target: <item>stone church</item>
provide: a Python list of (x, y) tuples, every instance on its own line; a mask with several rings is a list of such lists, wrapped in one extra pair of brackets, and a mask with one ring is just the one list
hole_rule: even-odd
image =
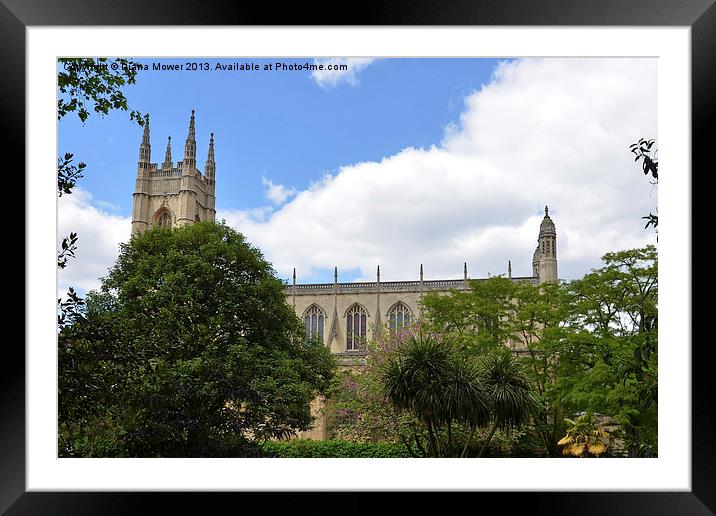
[[(286, 286), (285, 293), (296, 314), (304, 323), (307, 336), (316, 337), (331, 349), (343, 367), (360, 366), (363, 344), (379, 328), (386, 326), (391, 329), (398, 329), (421, 317), (421, 298), (425, 292), (448, 292), (452, 290), (465, 290), (469, 289), (467, 265), (464, 264), (462, 279), (423, 280), (423, 265), (415, 281), (381, 281), (379, 265), (374, 282), (339, 282), (336, 267), (333, 283), (309, 284), (296, 284), (296, 272), (294, 268), (292, 284)], [(170, 136), (167, 145), (164, 163), (160, 167), (151, 161), (150, 128), (147, 114), (140, 148), (132, 216), (132, 234), (142, 232), (152, 227), (165, 225), (177, 227), (205, 220), (215, 221), (215, 175), (216, 169), (213, 132), (210, 138), (207, 158), (203, 174), (196, 166), (195, 115), (192, 109), (182, 160), (174, 164), (172, 160)], [(558, 280), (556, 227), (545, 206), (545, 215), (540, 225), (536, 247), (532, 259), (532, 276), (513, 278), (510, 264), (508, 260), (507, 277), (514, 281), (524, 281), (536, 284)], [(326, 435), (326, 419), (321, 400), (315, 400), (311, 410), (318, 417), (312, 431), (302, 433), (301, 438), (323, 439)]]

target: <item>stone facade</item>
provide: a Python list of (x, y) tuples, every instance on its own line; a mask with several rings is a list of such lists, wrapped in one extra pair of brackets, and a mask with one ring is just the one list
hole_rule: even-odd
[(215, 174), (216, 170), (213, 133), (211, 133), (204, 175), (196, 166), (195, 114), (192, 109), (187, 139), (185, 143), (183, 159), (175, 164), (172, 160), (171, 147), (171, 137), (168, 138), (164, 162), (160, 167), (155, 163), (151, 163), (151, 153), (149, 115), (146, 115), (142, 140), (140, 146), (132, 215), (132, 235), (144, 231), (154, 226), (168, 225), (175, 227), (191, 224), (198, 221), (215, 220)]
[[(286, 288), (285, 293), (297, 316), (304, 322), (307, 334), (319, 337), (338, 359), (341, 367), (355, 367), (361, 365), (363, 353), (360, 346), (355, 344), (362, 339), (370, 339), (381, 326), (399, 327), (406, 323), (406, 315), (411, 322), (421, 317), (421, 298), (425, 292), (447, 293), (453, 290), (468, 290), (469, 280), (465, 263), (462, 279), (431, 280), (425, 281), (421, 264), (419, 279), (415, 281), (381, 282), (379, 266), (375, 282), (338, 283), (338, 270), (334, 270), (334, 282), (321, 284), (297, 284), (295, 269), (292, 284)], [(536, 284), (558, 280), (556, 249), (556, 228), (545, 206), (545, 215), (540, 226), (537, 247), (533, 255), (533, 277), (512, 277), (510, 261), (508, 265), (507, 277), (515, 281), (524, 281)], [(322, 400), (314, 400), (311, 407), (312, 412), (317, 418), (314, 426), (310, 431), (301, 433), (300, 438), (326, 439), (326, 407)], [(514, 343), (515, 350), (520, 351), (520, 343)]]

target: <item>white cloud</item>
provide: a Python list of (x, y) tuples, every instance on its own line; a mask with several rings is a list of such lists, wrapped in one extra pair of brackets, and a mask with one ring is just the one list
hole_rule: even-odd
[(528, 59), (502, 63), (496, 70), (491, 82), (467, 97), (459, 124), (448, 127), (441, 145), (428, 148), (407, 148), (378, 162), (366, 162), (343, 166), (334, 176), (327, 175), (268, 216), (260, 219), (244, 211), (226, 211), (219, 214), (259, 246), (281, 275), (287, 276), (297, 266), (299, 279), (317, 268), (360, 269), (363, 279), (373, 279), (376, 264), (380, 264), (384, 280), (415, 279), (420, 262), (424, 264), (426, 278), (461, 278), (463, 260), (468, 262), (471, 278), (504, 273), (511, 258), (514, 275), (531, 275), (531, 260), (544, 207), (548, 204), (558, 232), (559, 277), (574, 278), (599, 265), (602, 253), (655, 242), (654, 232), (643, 229), (642, 216), (656, 208), (657, 198), (627, 148), (640, 137), (656, 137), (656, 60), (650, 59)]
[[(504, 273), (510, 258), (514, 275), (531, 275), (531, 261), (544, 205), (548, 204), (558, 232), (559, 276), (572, 279), (599, 265), (602, 253), (655, 242), (653, 231), (643, 229), (642, 216), (656, 209), (657, 197), (627, 148), (640, 137), (656, 137), (656, 59), (529, 59), (500, 64), (490, 83), (467, 97), (459, 123), (447, 127), (442, 143), (429, 148), (407, 148), (380, 161), (349, 164), (317, 181), (300, 193), (264, 178), (268, 198), (277, 205), (246, 210), (222, 211), (216, 215), (247, 235), (284, 278), (296, 267), (299, 281), (317, 269), (358, 269), (363, 279), (373, 280), (377, 263), (385, 281), (416, 278), (420, 263), (424, 263), (426, 279), (462, 277), (462, 261), (467, 261), (471, 278)], [(80, 189), (59, 199), (58, 245), (71, 230), (79, 234), (77, 257), (59, 272), (60, 293), (69, 285), (86, 290), (99, 287), (99, 279), (116, 260), (119, 243), (129, 239), (132, 220), (108, 212), (101, 201)]]
[(276, 183), (264, 177), (262, 179), (262, 185), (266, 186), (267, 188), (265, 195), (271, 202), (277, 205), (283, 204), (290, 197), (296, 194), (297, 191), (293, 188), (288, 188), (281, 184)]
[(131, 219), (111, 214), (95, 206), (105, 204), (100, 201), (93, 201), (91, 193), (76, 187), (71, 195), (64, 195), (58, 199), (58, 239), (57, 248), (60, 249), (62, 239), (74, 231), (78, 236), (76, 258), (70, 258), (65, 269), (58, 270), (58, 293), (63, 296), (69, 286), (86, 291), (98, 288), (100, 284), (99, 277), (105, 276), (108, 270), (114, 263), (118, 255), (119, 243), (129, 239), (131, 231)]
[(342, 83), (346, 83), (352, 86), (358, 86), (358, 74), (377, 59), (371, 58), (326, 58), (324, 59), (315, 59), (314, 64), (324, 65), (324, 70), (316, 70), (311, 73), (311, 79), (323, 88), (334, 88)]

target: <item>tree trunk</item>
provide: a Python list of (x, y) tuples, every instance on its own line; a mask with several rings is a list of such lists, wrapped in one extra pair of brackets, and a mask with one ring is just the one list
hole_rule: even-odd
[(496, 430), (498, 426), (499, 421), (497, 420), (496, 420), (493, 425), (487, 438), (485, 442), (480, 450), (478, 454), (478, 458), (479, 458), (483, 457)]
[(453, 451), (452, 427), (451, 422), (452, 421), (448, 421), (447, 425), (448, 437), (448, 444), (447, 455), (452, 457)]
[(476, 431), (477, 427), (476, 426), (472, 428), (471, 433), (465, 445), (461, 454), (461, 457), (466, 457), (467, 451)]

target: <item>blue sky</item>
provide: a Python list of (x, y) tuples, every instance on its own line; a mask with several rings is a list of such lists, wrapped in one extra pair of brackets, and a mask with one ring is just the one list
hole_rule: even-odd
[[(531, 260), (545, 204), (558, 228), (559, 278), (572, 279), (599, 265), (604, 252), (655, 243), (655, 234), (645, 231), (640, 217), (657, 207), (656, 192), (641, 175), (627, 148), (641, 137), (656, 137), (656, 59), (346, 59), (349, 72), (265, 71), (218, 71), (212, 59), (189, 59), (210, 65), (208, 71), (140, 71), (136, 84), (124, 88), (130, 108), (151, 114), (152, 162), (162, 163), (168, 135), (172, 137), (173, 161), (181, 160), (191, 110), (196, 109), (197, 165), (203, 170), (210, 131), (215, 133), (217, 172), (217, 220), (224, 219), (262, 250), (281, 278), (288, 279), (296, 266), (299, 282), (329, 282), (337, 265), (341, 281), (372, 280), (379, 263), (384, 281), (416, 278), (421, 262), (427, 279), (460, 278), (464, 261), (472, 278), (505, 273), (510, 259), (515, 276), (531, 276)], [(103, 117), (92, 114), (84, 125), (72, 114), (59, 122), (58, 152), (72, 152), (89, 166), (75, 194), (59, 199), (59, 237), (73, 230), (80, 234), (78, 257), (60, 275), (60, 290), (71, 284), (83, 291), (99, 286), (98, 280), (115, 261), (119, 242), (128, 240), (137, 157), (142, 129), (121, 111)], [(220, 63), (319, 63), (310, 59), (221, 59)], [(184, 59), (143, 59), (144, 63), (182, 64)]]
[[(196, 110), (198, 168), (203, 169), (210, 131), (215, 133), (218, 177), (217, 209), (240, 209), (257, 208), (265, 204), (265, 189), (261, 178), (303, 190), (327, 172), (335, 172), (342, 165), (383, 158), (409, 146), (424, 147), (439, 143), (447, 125), (458, 121), (466, 94), (488, 82), (496, 61), (491, 59), (403, 59), (376, 61), (362, 72), (359, 85), (330, 88), (320, 88), (307, 71), (141, 71), (137, 83), (124, 89), (130, 107), (150, 114), (152, 161), (162, 163), (168, 135), (173, 137), (173, 161), (181, 160), (191, 108)], [(107, 117), (91, 116), (84, 125), (73, 115), (61, 120), (59, 135), (59, 151), (70, 150), (89, 164), (87, 176), (79, 184), (98, 198), (115, 205), (118, 213), (130, 216), (137, 152), (142, 132), (139, 126), (130, 122), (126, 113), (114, 112)], [(192, 60), (209, 63), (212, 68), (218, 63), (248, 62), (260, 64), (275, 63), (276, 59)], [(142, 63), (186, 63), (183, 59), (143, 60)], [(305, 59), (280, 59), (286, 63), (306, 63)]]

